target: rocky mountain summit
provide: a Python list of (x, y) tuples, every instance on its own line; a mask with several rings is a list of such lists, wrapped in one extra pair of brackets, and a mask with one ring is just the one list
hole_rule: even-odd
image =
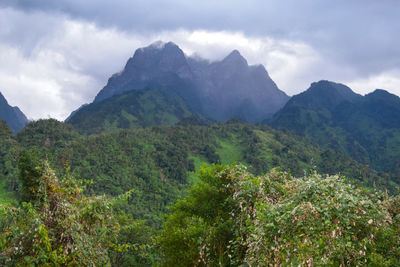
[(289, 98), (284, 92), (279, 89), (269, 76), (263, 65), (249, 66), (246, 60), (237, 50), (233, 51), (221, 61), (212, 62), (186, 56), (182, 50), (175, 44), (171, 42), (166, 43), (156, 42), (147, 47), (137, 49), (133, 56), (128, 61), (122, 72), (113, 75), (108, 81), (107, 85), (99, 92), (93, 103), (98, 103), (110, 97), (132, 91), (138, 91), (150, 87), (155, 88), (167, 88), (174, 91), (183, 98), (192, 111), (218, 121), (225, 121), (234, 116), (247, 122), (258, 122), (270, 116), (284, 106)]

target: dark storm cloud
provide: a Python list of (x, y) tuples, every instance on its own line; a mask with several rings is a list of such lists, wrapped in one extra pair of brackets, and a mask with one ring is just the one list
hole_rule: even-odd
[(400, 1), (390, 0), (352, 0), (320, 1), (314, 0), (258, 1), (254, 0), (246, 1), (229, 0), (209, 1), (197, 1), (175, 0), (170, 1), (128, 0), (115, 1), (103, 0), (72, 0), (68, 1), (38, 0), (33, 1), (13, 0), (3, 0), (2, 5), (24, 10), (28, 12), (37, 11), (64, 13), (73, 18), (90, 21), (101, 27), (115, 27), (121, 30), (146, 34), (159, 31), (181, 29), (194, 30), (198, 29), (215, 30), (241, 31), (250, 36), (270, 36), (309, 43), (329, 60), (355, 66), (360, 75), (365, 75), (399, 66), (400, 60), (400, 38), (398, 34), (400, 27), (398, 12), (400, 8)]

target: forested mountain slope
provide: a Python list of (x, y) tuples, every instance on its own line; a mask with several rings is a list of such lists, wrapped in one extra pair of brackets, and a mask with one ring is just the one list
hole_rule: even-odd
[(76, 127), (79, 131), (89, 134), (114, 131), (121, 129), (134, 129), (160, 125), (174, 125), (184, 118), (195, 116), (182, 97), (172, 90), (167, 88), (147, 88), (139, 91), (131, 91), (108, 98), (103, 101), (97, 102), (83, 107), (67, 121)]
[(318, 144), (346, 154), (352, 158), (362, 163), (367, 164), (380, 171), (391, 172), (395, 174), (400, 174), (400, 98), (383, 90), (377, 90), (364, 96), (356, 94), (349, 88), (343, 85), (325, 81), (312, 84), (308, 90), (291, 98), (282, 110), (276, 113), (270, 121), (271, 125), (279, 129), (288, 129), (299, 135), (307, 137)]
[[(224, 124), (175, 126), (171, 127), (160, 126), (134, 130), (125, 130), (112, 133), (105, 133), (88, 137), (80, 134), (67, 124), (51, 120), (41, 120), (30, 124), (17, 135), (13, 150), (37, 148), (44, 159), (48, 159), (60, 174), (65, 172), (65, 166), (69, 165), (74, 175), (84, 180), (93, 180), (87, 187), (87, 192), (93, 194), (118, 195), (134, 188), (134, 196), (124, 208), (137, 218), (146, 219), (150, 224), (155, 226), (160, 224), (161, 215), (171, 203), (184, 194), (189, 185), (197, 182), (192, 172), (199, 169), (203, 163), (218, 163), (229, 164), (241, 162), (247, 165), (252, 172), (259, 174), (269, 171), (272, 167), (278, 167), (300, 176), (312, 169), (322, 173), (340, 173), (349, 177), (350, 181), (371, 186), (375, 185), (385, 188), (395, 188), (389, 176), (381, 176), (373, 170), (343, 155), (328, 149), (322, 149), (299, 137), (266, 127), (234, 122)], [(10, 188), (10, 184), (15, 184), (17, 180), (16, 173), (5, 171), (2, 179), (6, 181), (4, 186)]]
[(8, 202), (13, 200), (13, 194), (17, 189), (17, 180), (16, 178), (18, 174), (17, 167), (17, 159), (19, 152), (20, 146), (15, 139), (15, 137), (5, 121), (0, 120), (0, 202)]

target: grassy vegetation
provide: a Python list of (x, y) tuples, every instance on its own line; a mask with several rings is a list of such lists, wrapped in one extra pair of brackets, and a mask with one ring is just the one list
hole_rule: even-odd
[(200, 180), (197, 174), (197, 170), (198, 172), (202, 167), (207, 166), (207, 161), (203, 156), (194, 154), (189, 154), (188, 159), (193, 161), (195, 171), (192, 171), (188, 172), (187, 180), (189, 185), (192, 186), (200, 182)]
[(243, 152), (244, 146), (240, 142), (239, 137), (235, 134), (234, 134), (228, 139), (221, 139), (217, 138), (217, 141), (216, 139), (218, 145), (216, 149), (216, 153), (219, 155), (221, 164), (231, 164), (235, 162), (238, 162), (243, 160)]
[(1, 203), (6, 204), (15, 204), (16, 201), (14, 192), (11, 192), (6, 189), (7, 187), (6, 181), (4, 180), (0, 182), (0, 205)]

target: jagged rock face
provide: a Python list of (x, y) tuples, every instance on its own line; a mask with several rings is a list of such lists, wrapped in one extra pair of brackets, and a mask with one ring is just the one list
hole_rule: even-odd
[(276, 86), (262, 65), (250, 66), (236, 49), (221, 61), (211, 63), (200, 59), (188, 58), (178, 46), (170, 42), (166, 43), (157, 42), (147, 47), (138, 49), (133, 57), (129, 59), (123, 71), (112, 76), (106, 85), (95, 98), (94, 102), (99, 102), (112, 96), (133, 90), (140, 90), (146, 87), (166, 87), (174, 90), (183, 97), (194, 111), (219, 121), (224, 121), (232, 117), (237, 117), (249, 122), (261, 121), (281, 108), (290, 98)]
[[(289, 98), (284, 92), (280, 91), (276, 85), (269, 76), (263, 65), (253, 66), (249, 66), (244, 58), (235, 50), (220, 62), (215, 62), (207, 65), (192, 65), (192, 69), (195, 69), (196, 77), (196, 82), (199, 88), (199, 94), (202, 98), (203, 107), (203, 112), (217, 120), (224, 121), (232, 117), (237, 117), (246, 121), (251, 122), (261, 121), (281, 108), (286, 103)], [(201, 70), (196, 70), (197, 66), (200, 66)]]
[(99, 93), (93, 102), (98, 102), (115, 95), (130, 91), (143, 89), (144, 87), (157, 85), (164, 86), (173, 86), (187, 79), (190, 80), (192, 74), (188, 65), (184, 54), (180, 48), (171, 42), (166, 44), (156, 43), (147, 47), (138, 49), (135, 53), (133, 57), (129, 59), (124, 69), (121, 73), (115, 74), (109, 79), (108, 83)]
[(9, 126), (14, 133), (15, 133), (21, 130), (28, 122), (28, 120), (18, 107), (13, 107), (9, 105), (7, 101), (1, 93), (0, 94), (0, 120), (2, 120), (6, 121)]

